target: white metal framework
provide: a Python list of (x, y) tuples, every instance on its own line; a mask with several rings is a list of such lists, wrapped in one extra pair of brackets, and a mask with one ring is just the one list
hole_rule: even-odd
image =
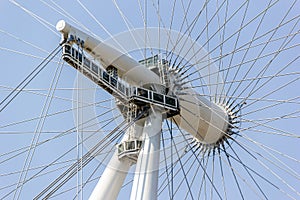
[(226, 0), (173, 0), (169, 1), (153, 0), (123, 1), (119, 0), (95, 1), (77, 1), (42, 0), (34, 3), (20, 0), (8, 0), (0, 3), (0, 15), (4, 19), (0, 23), (0, 53), (1, 57), (0, 90), (0, 199), (127, 199), (191, 200), (202, 199), (298, 199), (300, 195), (300, 158), (297, 152), (300, 137), (298, 132), (300, 113), (299, 100), (300, 66), (300, 25), (299, 0), (270, 0), (258, 2), (251, 0), (234, 1)]

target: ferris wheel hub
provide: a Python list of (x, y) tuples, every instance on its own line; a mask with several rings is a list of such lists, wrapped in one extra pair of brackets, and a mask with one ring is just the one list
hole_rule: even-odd
[[(57, 25), (57, 30), (61, 32), (64, 39), (70, 46), (75, 45), (82, 49), (81, 51), (89, 54), (97, 60), (102, 67), (98, 66), (90, 61), (86, 64), (85, 59), (87, 58), (71, 46), (65, 57), (72, 66), (77, 69), (83, 70), (88, 77), (102, 87), (122, 102), (126, 104), (128, 97), (130, 102), (140, 105), (152, 104), (165, 108), (169, 113), (166, 117), (172, 117), (178, 126), (189, 133), (203, 144), (215, 144), (225, 135), (229, 124), (227, 111), (222, 107), (208, 100), (188, 87), (182, 88), (178, 73), (170, 68), (167, 61), (154, 56), (138, 62), (134, 60), (130, 57), (109, 45), (75, 28), (63, 21), (59, 21)], [(117, 78), (108, 74), (109, 69), (112, 65), (117, 71)], [(120, 83), (125, 81), (133, 89), (126, 89)]]

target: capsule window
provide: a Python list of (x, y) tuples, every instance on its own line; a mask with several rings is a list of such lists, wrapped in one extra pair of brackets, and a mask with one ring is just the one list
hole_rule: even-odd
[(118, 88), (123, 94), (125, 92), (124, 85), (119, 82), (118, 83)]
[(85, 57), (84, 58), (84, 64), (86, 68), (90, 68), (90, 60)]
[(117, 87), (117, 80), (115, 78), (111, 77), (111, 85), (115, 87)]
[(75, 49), (73, 48), (71, 49), (72, 53), (72, 57), (76, 59), (78, 59), (78, 51)]
[(133, 95), (135, 95), (136, 97), (137, 93), (137, 88), (133, 87), (132, 89), (133, 91)]
[(65, 53), (71, 54), (71, 50), (70, 52), (71, 48), (69, 45), (65, 45), (64, 52), (65, 50)]
[(109, 82), (109, 76), (104, 70), (103, 72), (103, 79), (108, 82)]
[(82, 62), (82, 54), (80, 53), (78, 53), (79, 62)]
[(148, 98), (148, 91), (140, 88), (139, 87), (137, 92), (139, 93), (136, 95), (146, 98)]
[(153, 99), (154, 101), (163, 102), (164, 100), (163, 95), (155, 93), (153, 93)]
[(176, 100), (173, 98), (165, 96), (167, 97), (165, 97), (166, 103), (167, 105), (176, 106)]
[(75, 49), (73, 48), (71, 48), (71, 51), (72, 57), (75, 57)]
[(99, 69), (98, 73), (100, 77), (102, 77), (102, 73), (103, 73), (101, 68), (99, 66), (98, 71)]
[(97, 75), (98, 73), (98, 66), (96, 64), (92, 63), (92, 71), (96, 73)]
[(132, 150), (135, 150), (135, 141), (126, 141), (125, 145), (126, 143), (126, 150), (130, 150), (128, 151)]

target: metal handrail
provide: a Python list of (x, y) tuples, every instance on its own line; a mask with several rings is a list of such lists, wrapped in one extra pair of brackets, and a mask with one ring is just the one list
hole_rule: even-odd
[(74, 48), (68, 43), (64, 43), (63, 46), (63, 53), (62, 58), (76, 69), (80, 69), (86, 75), (97, 84), (113, 95), (117, 98), (123, 100), (135, 102), (136, 101), (155, 104), (166, 109), (170, 109), (174, 111), (179, 111), (179, 106), (178, 99), (175, 97), (159, 93), (142, 87), (130, 86), (124, 82), (112, 76), (103, 69), (96, 63), (89, 59)]

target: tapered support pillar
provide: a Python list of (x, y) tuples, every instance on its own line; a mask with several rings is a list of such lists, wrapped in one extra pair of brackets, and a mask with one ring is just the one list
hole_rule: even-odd
[(118, 158), (117, 150), (113, 155), (109, 163), (92, 193), (89, 199), (90, 200), (113, 200), (117, 199), (118, 194), (126, 177), (128, 170), (130, 169), (131, 163), (125, 160), (120, 161)]
[[(120, 160), (119, 159), (118, 154), (118, 150), (116, 149), (110, 161), (102, 175), (99, 181), (93, 191), (89, 199), (90, 200), (116, 200), (124, 181), (130, 168), (132, 164), (133, 163), (129, 160), (124, 159)], [(134, 135), (141, 135), (143, 128), (139, 126), (134, 126), (133, 130), (134, 131), (130, 133), (130, 127), (122, 140), (123, 141), (124, 141), (128, 139), (129, 134)]]
[(153, 111), (149, 116), (145, 123), (144, 128), (144, 142), (143, 147), (139, 155), (137, 163), (136, 168), (132, 190), (131, 195), (131, 200), (153, 200), (157, 199), (158, 177), (159, 169), (160, 145), (160, 141), (162, 121), (162, 115), (160, 111)]

